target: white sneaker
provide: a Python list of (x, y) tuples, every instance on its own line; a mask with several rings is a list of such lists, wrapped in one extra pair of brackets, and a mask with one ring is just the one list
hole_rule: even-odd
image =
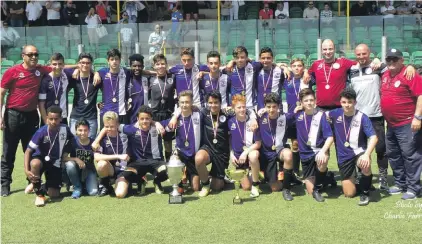
[(205, 197), (209, 195), (210, 191), (210, 186), (208, 185), (206, 186), (202, 186), (202, 188), (200, 192), (198, 194), (199, 197)]
[(259, 186), (252, 186), (251, 188), (250, 197), (254, 198), (259, 197), (260, 193), (260, 189)]
[(34, 192), (33, 189), (33, 185), (31, 182), (30, 185), (29, 183), (25, 189), (24, 193), (26, 194), (30, 194)]

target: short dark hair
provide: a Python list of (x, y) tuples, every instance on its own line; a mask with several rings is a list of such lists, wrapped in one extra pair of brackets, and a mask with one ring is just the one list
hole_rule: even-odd
[(261, 57), (261, 54), (266, 53), (270, 53), (272, 57), (274, 56), (273, 53), (272, 49), (269, 47), (263, 47), (262, 49), (261, 47), (260, 54)]
[(166, 55), (160, 54), (156, 54), (153, 58), (153, 62), (154, 64), (162, 60), (164, 60), (167, 65), (167, 60), (165, 56)]
[(137, 117), (138, 116), (142, 113), (145, 113), (152, 117), (152, 109), (149, 107), (145, 105), (142, 105), (139, 109), (137, 113)]
[(77, 121), (75, 125), (75, 130), (76, 130), (81, 126), (87, 126), (89, 130), (90, 128), (88, 121), (85, 119), (81, 119)]
[(93, 59), (93, 58), (90, 53), (87, 53), (84, 52), (80, 53), (78, 57), (78, 61), (79, 61), (85, 58), (90, 60), (92, 63)]
[(51, 61), (55, 60), (53, 61), (58, 61), (60, 60), (64, 62), (64, 56), (60, 53), (56, 53), (52, 54), (52, 55), (50, 59)]
[(222, 97), (220, 92), (215, 90), (211, 91), (210, 93), (206, 94), (206, 99), (207, 103), (210, 97), (216, 99), (218, 99), (221, 104), (222, 100)]
[(276, 93), (272, 92), (272, 93), (267, 94), (264, 99), (264, 104), (267, 105), (269, 103), (273, 103), (280, 104), (281, 100), (280, 101), (280, 96)]
[(233, 57), (237, 57), (237, 55), (243, 52), (247, 55), (245, 56), (248, 56), (248, 52), (246, 48), (243, 46), (238, 46), (233, 50), (232, 55)]
[(194, 50), (191, 48), (185, 48), (183, 49), (182, 50), (180, 56), (187, 55), (191, 55), (189, 56), (194, 57)]
[(114, 49), (110, 49), (107, 53), (107, 60), (108, 60), (113, 57), (119, 57), (117, 58), (121, 59), (121, 53), (118, 49), (112, 48)]
[(59, 106), (52, 105), (54, 106), (50, 106), (47, 110), (47, 116), (49, 113), (58, 114), (59, 114), (61, 118), (62, 110)]
[(209, 53), (208, 51), (207, 58), (207, 62), (209, 58), (219, 58), (217, 59), (221, 60), (221, 56), (220, 56), (219, 52), (215, 51), (210, 51)]
[(129, 58), (129, 63), (131, 66), (133, 62), (136, 61), (140, 62), (142, 65), (143, 67), (144, 63), (144, 57), (140, 54), (132, 54)]
[(315, 93), (312, 89), (308, 88), (304, 88), (306, 89), (302, 89), (299, 93), (299, 100), (302, 101), (305, 96), (312, 95), (315, 99)]
[(340, 95), (340, 99), (343, 98), (349, 99), (356, 100), (357, 96), (357, 95), (354, 89), (350, 87), (346, 87), (341, 93)]

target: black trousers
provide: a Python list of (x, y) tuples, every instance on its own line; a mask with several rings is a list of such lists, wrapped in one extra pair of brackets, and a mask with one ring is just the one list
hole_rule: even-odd
[(1, 182), (2, 186), (9, 186), (12, 182), (12, 176), (16, 154), (17, 148), (20, 141), (21, 143), (23, 152), (25, 152), (26, 148), (32, 137), (39, 128), (39, 116), (37, 110), (32, 111), (28, 112), (23, 112), (12, 109), (6, 109), (4, 115), (4, 123), (5, 127), (3, 135), (3, 149), (1, 159)]
[(388, 167), (388, 159), (386, 155), (386, 141), (385, 122), (384, 117), (370, 117), (371, 122), (375, 132), (378, 138), (378, 142), (375, 149), (377, 156), (377, 163), (380, 170), (380, 171), (385, 170), (385, 174)]

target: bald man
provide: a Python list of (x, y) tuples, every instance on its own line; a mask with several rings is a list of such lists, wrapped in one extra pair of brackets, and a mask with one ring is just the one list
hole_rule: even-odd
[(1, 158), (1, 196), (5, 197), (10, 194), (10, 185), (12, 182), (12, 174), (14, 166), (15, 156), (19, 142), (21, 142), (23, 152), (25, 152), (27, 146), (33, 134), (37, 131), (39, 124), (39, 118), (37, 110), (38, 98), (38, 94), (41, 78), (52, 71), (51, 67), (38, 65), (38, 51), (35, 46), (30, 45), (23, 47), (22, 54), (23, 63), (15, 65), (7, 70), (2, 77), (0, 89), (0, 109), (3, 107), (5, 94), (9, 90), (9, 94), (5, 106), (6, 108), (3, 116), (2, 110), (0, 110), (0, 127), (4, 130), (3, 139), (3, 150)]
[(333, 109), (340, 108), (340, 92), (346, 87), (347, 75), (348, 70), (357, 62), (344, 58), (335, 58), (335, 46), (332, 40), (326, 38), (321, 45), (323, 59), (314, 62), (308, 71), (315, 79), (317, 88), (316, 99), (317, 106), (322, 110), (328, 111)]
[[(379, 69), (373, 70), (369, 65), (373, 62), (370, 58), (370, 48), (365, 44), (359, 44), (355, 49), (355, 53), (358, 63), (350, 68), (349, 73), (349, 78), (350, 86), (357, 92), (357, 101), (356, 108), (368, 116), (370, 120), (378, 138), (378, 142), (376, 148), (377, 158), (377, 162), (379, 170), (379, 188), (382, 190), (388, 190), (387, 178), (388, 160), (386, 155), (385, 132), (385, 121), (381, 112), (380, 101), (380, 96), (381, 78), (384, 72), (388, 70), (386, 64), (381, 64)], [(407, 72), (409, 80), (413, 77), (415, 73), (414, 67), (408, 65), (405, 75)]]

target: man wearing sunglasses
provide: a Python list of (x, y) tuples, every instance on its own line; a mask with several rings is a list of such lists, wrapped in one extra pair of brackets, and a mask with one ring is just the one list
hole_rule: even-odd
[(14, 166), (15, 156), (19, 141), (22, 145), (22, 148), (24, 152), (33, 134), (37, 131), (39, 124), (39, 118), (37, 110), (38, 100), (38, 95), (41, 79), (44, 75), (48, 75), (52, 70), (50, 67), (38, 65), (38, 51), (35, 46), (29, 45), (24, 47), (22, 53), (23, 63), (15, 65), (7, 70), (2, 77), (0, 91), (0, 108), (2, 109), (3, 102), (7, 91), (9, 92), (5, 106), (4, 118), (0, 109), (0, 128), (4, 130), (3, 139), (3, 150), (1, 160), (1, 185), (2, 183), (1, 196), (8, 196), (10, 193), (10, 185), (12, 182), (12, 174)]
[(403, 193), (402, 200), (411, 200), (415, 199), (417, 195), (421, 193), (421, 183), (420, 178), (422, 170), (422, 132), (421, 128), (422, 112), (422, 77), (417, 74), (412, 79), (408, 80), (405, 76), (405, 72), (406, 68), (403, 63), (403, 55), (401, 51), (397, 49), (389, 49), (386, 56), (386, 61), (388, 69), (382, 76), (381, 93), (381, 97), (380, 102), (382, 114), (387, 122), (387, 131), (386, 138), (387, 154), (393, 173), (395, 185), (390, 188), (390, 194), (398, 194)]

